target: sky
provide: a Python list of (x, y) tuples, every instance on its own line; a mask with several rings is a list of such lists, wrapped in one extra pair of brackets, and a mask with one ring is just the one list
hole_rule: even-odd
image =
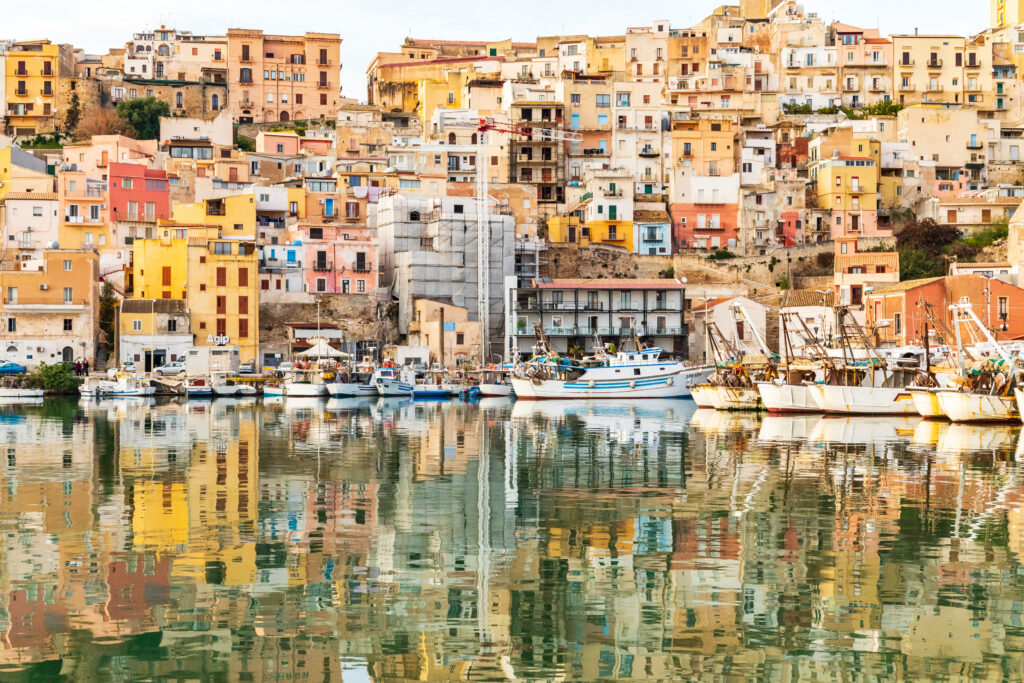
[[(525, 0), (486, 3), (421, 0), (375, 0), (368, 2), (306, 0), (293, 6), (276, 0), (174, 0), (170, 1), (108, 0), (94, 5), (77, 0), (48, 0), (43, 11), (32, 3), (8, 2), (0, 19), (0, 37), (23, 40), (43, 38), (72, 44), (90, 53), (105, 53), (110, 47), (123, 47), (134, 32), (153, 29), (163, 25), (200, 34), (224, 34), (227, 28), (261, 29), (268, 33), (299, 34), (308, 31), (340, 33), (343, 95), (365, 100), (365, 68), (377, 51), (395, 51), (406, 36), (455, 40), (474, 39), (496, 41), (510, 38), (530, 43), (539, 35), (577, 34), (622, 35), (627, 26), (649, 26), (655, 20), (668, 20), (675, 29), (693, 25), (727, 0), (647, 0), (643, 16), (622, 9), (632, 5), (615, 0), (588, 0), (583, 11), (581, 1)], [(974, 34), (989, 24), (989, 3), (984, 0), (807, 0), (803, 6), (828, 22), (838, 20), (865, 28), (880, 28), (883, 33), (937, 33)]]

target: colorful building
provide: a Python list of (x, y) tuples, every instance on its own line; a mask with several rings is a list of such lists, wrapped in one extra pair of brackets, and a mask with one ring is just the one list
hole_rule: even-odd
[(6, 106), (4, 112), (7, 130), (16, 135), (30, 135), (53, 131), (63, 123), (57, 112), (58, 78), (72, 76), (72, 49), (70, 45), (59, 45), (44, 40), (14, 43), (7, 49), (5, 78)]

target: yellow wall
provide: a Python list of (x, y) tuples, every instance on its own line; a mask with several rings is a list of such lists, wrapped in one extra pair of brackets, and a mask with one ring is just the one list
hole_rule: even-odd
[[(56, 110), (57, 83), (59, 47), (55, 45), (41, 45), (39, 51), (9, 51), (6, 57), (6, 100), (4, 114), (8, 116), (8, 125), (17, 132), (40, 132), (53, 130)], [(31, 105), (33, 110), (22, 115), (9, 113), (13, 105)], [(19, 62), (25, 62), (25, 75), (18, 75)], [(50, 75), (43, 76), (44, 63), (50, 63)], [(25, 95), (18, 95), (18, 83), (24, 83)], [(49, 94), (45, 94), (45, 86), (49, 84)]]
[[(625, 247), (631, 252), (634, 252), (633, 235), (633, 221), (625, 221), (593, 220), (589, 222), (588, 226), (590, 230), (590, 242), (612, 244)], [(616, 235), (616, 239), (610, 239), (610, 230), (614, 226)]]
[(256, 211), (254, 194), (240, 194), (223, 198), (224, 215), (211, 214), (209, 208), (215, 200), (210, 200), (188, 204), (179, 204), (172, 207), (172, 219), (176, 222), (190, 224), (200, 224), (219, 227), (224, 237), (236, 238), (243, 237), (255, 237)]
[[(835, 165), (831, 162), (827, 162), (819, 168), (817, 185), (819, 206), (824, 209), (847, 211), (854, 210), (868, 211), (875, 210), (877, 206), (878, 169), (876, 165), (868, 166), (847, 166)], [(859, 192), (854, 192), (852, 180), (855, 176), (858, 180)], [(859, 198), (859, 206), (855, 209), (853, 205), (853, 197)], [(835, 202), (838, 196), (839, 202)]]
[(569, 241), (569, 228), (572, 226), (576, 227), (576, 240), (578, 243), (581, 239), (580, 221), (576, 216), (568, 217), (552, 217), (547, 219), (548, 238), (549, 242), (564, 243)]
[(0, 150), (0, 198), (5, 198), (10, 192), (44, 192), (48, 193), (54, 191), (54, 176), (12, 164), (12, 148), (8, 147)]
[(1016, 25), (1024, 22), (1024, 3), (1019, 0), (990, 0), (991, 6), (991, 27), (1000, 27)]
[[(135, 240), (133, 247), (133, 298), (141, 299), (152, 298), (185, 298), (187, 290), (187, 269), (186, 265), (187, 239), (177, 239), (169, 237), (161, 237), (156, 239)], [(169, 287), (163, 285), (163, 268), (170, 268), (171, 278)]]
[[(226, 344), (239, 347), (240, 360), (244, 363), (257, 360), (259, 332), (258, 325), (258, 263), (254, 242), (220, 239), (215, 230), (209, 229), (207, 239), (190, 239), (187, 253), (188, 281), (187, 298), (191, 328), (196, 346), (211, 346), (217, 344), (209, 338), (218, 336), (217, 320), (223, 319), (225, 323), (224, 333), (229, 339)], [(214, 245), (219, 242), (229, 245), (230, 253), (218, 254)], [(225, 297), (226, 311), (220, 315), (217, 311), (217, 297)], [(224, 286), (218, 285), (217, 273), (223, 267), (226, 278)], [(240, 315), (241, 297), (246, 297), (248, 313)], [(240, 285), (242, 268), (246, 271), (246, 285)], [(247, 329), (242, 337), (242, 320), (246, 321)], [(239, 254), (241, 247), (250, 250), (247, 254)]]

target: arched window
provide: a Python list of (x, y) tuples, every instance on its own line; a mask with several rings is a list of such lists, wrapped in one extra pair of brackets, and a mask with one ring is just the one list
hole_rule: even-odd
[(448, 140), (448, 144), (456, 144), (456, 136), (454, 132), (450, 133), (449, 132)]
[(475, 145), (476, 144), (478, 143), (478, 138), (477, 133), (473, 133), (471, 137), (471, 143)]
[(169, 54), (169, 49), (167, 45), (161, 44), (159, 48), (158, 52), (160, 56), (168, 56)]
[(280, 121), (285, 122), (289, 120), (289, 114), (287, 111), (283, 111), (281, 112), (280, 113)]
[(176, 93), (175, 102), (176, 100), (176, 107), (178, 108), (182, 108), (183, 106), (183, 97), (182, 93), (178, 92), (180, 93)]
[(213, 110), (219, 110), (219, 95), (215, 93), (212, 96), (211, 101), (211, 105)]

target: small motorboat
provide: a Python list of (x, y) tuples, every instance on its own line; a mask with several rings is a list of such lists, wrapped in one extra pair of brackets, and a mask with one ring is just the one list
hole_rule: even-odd
[(212, 398), (213, 394), (212, 387), (205, 377), (186, 379), (185, 390), (186, 397), (191, 399)]

